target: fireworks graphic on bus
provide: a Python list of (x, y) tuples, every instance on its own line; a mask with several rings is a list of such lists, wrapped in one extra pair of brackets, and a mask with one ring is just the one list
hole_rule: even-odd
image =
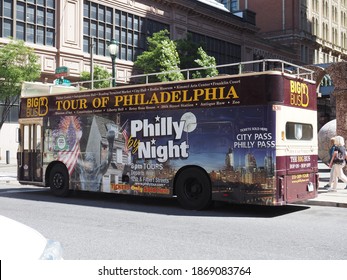
[(66, 116), (61, 118), (59, 125), (59, 128), (53, 131), (54, 150), (58, 152), (58, 160), (62, 161), (67, 167), (70, 176), (72, 174), (75, 168), (78, 158), (80, 154), (80, 140), (82, 136), (81, 124), (79, 118), (74, 116)]

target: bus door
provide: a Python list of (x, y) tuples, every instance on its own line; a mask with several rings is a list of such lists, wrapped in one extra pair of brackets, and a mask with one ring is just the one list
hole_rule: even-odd
[(18, 180), (23, 181), (42, 182), (43, 174), (42, 166), (43, 152), (42, 140), (43, 135), (42, 130), (42, 119), (20, 120), (20, 140), (18, 156)]

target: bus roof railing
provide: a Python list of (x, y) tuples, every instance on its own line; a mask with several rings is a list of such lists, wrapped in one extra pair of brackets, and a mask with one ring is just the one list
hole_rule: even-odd
[[(123, 78), (125, 82), (121, 85), (132, 84), (146, 84), (150, 83), (151, 77), (156, 77), (160, 75), (166, 75), (174, 73), (182, 73), (186, 80), (194, 79), (193, 74), (200, 71), (211, 69), (217, 69), (220, 75), (238, 75), (262, 72), (271, 71), (279, 71), (282, 73), (289, 74), (295, 76), (295, 77), (313, 81), (314, 70), (299, 66), (292, 63), (281, 60), (275, 59), (262, 59), (264, 60), (259, 60), (226, 64), (185, 69), (181, 69), (162, 72), (149, 73), (145, 74), (139, 74), (127, 76), (126, 74)], [(112, 84), (112, 78), (107, 79), (90, 81), (81, 81), (71, 84), (73, 85), (80, 86), (86, 83), (109, 81), (110, 85)]]
[[(201, 67), (185, 69), (181, 70), (181, 69), (162, 72), (124, 76), (124, 82), (120, 85), (135, 84), (148, 84), (154, 81), (152, 80), (160, 75), (166, 75), (174, 73), (182, 73), (186, 81), (187, 80), (195, 79), (193, 73), (210, 69), (217, 69), (219, 74), (216, 76), (229, 75), (242, 75), (246, 74), (250, 75), (255, 74), (260, 72), (277, 71), (281, 72), (283, 74), (293, 75), (294, 77), (314, 81), (314, 70), (299, 66), (292, 63), (276, 59), (262, 59), (264, 60), (259, 60), (219, 65), (207, 67)], [(107, 79), (103, 79), (86, 81), (80, 81), (71, 83), (71, 86), (65, 86), (52, 84), (26, 83), (27, 85), (22, 87), (22, 96), (31, 95), (31, 92), (35, 92), (35, 95), (54, 93), (59, 93), (77, 91), (84, 87), (83, 85), (87, 84), (91, 85), (91, 89), (95, 83), (108, 81), (112, 88), (112, 78)]]

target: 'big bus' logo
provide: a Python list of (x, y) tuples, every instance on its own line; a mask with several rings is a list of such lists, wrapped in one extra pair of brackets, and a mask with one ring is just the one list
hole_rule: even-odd
[(290, 81), (290, 105), (295, 106), (303, 107), (307, 107), (309, 104), (309, 90), (307, 84), (296, 81)]
[(46, 97), (39, 97), (37, 98), (28, 98), (26, 102), (26, 117), (32, 117), (45, 116), (48, 112), (48, 98)]

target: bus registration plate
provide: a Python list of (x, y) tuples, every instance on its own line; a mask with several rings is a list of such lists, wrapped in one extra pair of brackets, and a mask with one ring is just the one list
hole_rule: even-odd
[(309, 192), (313, 192), (314, 190), (314, 186), (312, 182), (309, 182), (308, 185), (308, 190)]

